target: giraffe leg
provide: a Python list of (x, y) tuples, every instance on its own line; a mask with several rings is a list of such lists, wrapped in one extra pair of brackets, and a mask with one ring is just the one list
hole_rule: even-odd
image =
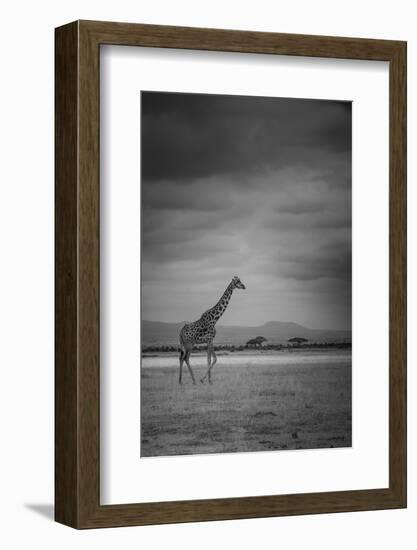
[(213, 360), (210, 366), (208, 372), (208, 376), (209, 382), (211, 385), (211, 370), (214, 366), (216, 364), (217, 360), (216, 354), (215, 354), (213, 345), (211, 345), (211, 353)]
[(204, 383), (205, 378), (206, 378), (210, 368), (211, 358), (211, 350), (209, 345), (207, 345), (207, 371), (206, 373), (200, 380), (201, 383)]
[(180, 353), (179, 364), (179, 383), (181, 386), (182, 382), (182, 375), (183, 365), (184, 361), (185, 351), (181, 349)]
[(194, 386), (196, 383), (195, 379), (194, 374), (190, 365), (189, 360), (191, 354), (191, 350), (187, 350), (185, 356), (185, 361), (189, 370), (191, 376), (193, 381)]
[[(213, 343), (209, 343), (207, 347), (208, 367), (207, 371), (203, 378), (202, 377), (201, 382), (204, 382), (205, 378), (208, 378), (209, 383), (211, 384), (211, 370), (217, 361), (217, 359), (216, 355), (214, 351)], [(213, 362), (211, 362), (211, 359), (213, 359)]]

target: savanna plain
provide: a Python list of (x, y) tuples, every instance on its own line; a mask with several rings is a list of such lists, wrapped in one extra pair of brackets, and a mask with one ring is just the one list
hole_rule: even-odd
[(352, 370), (350, 350), (308, 351), (251, 351), (218, 354), (218, 362), (212, 370), (212, 384), (199, 383), (207, 369), (205, 353), (192, 354), (191, 363), (197, 382), (194, 386), (185, 365), (182, 386), (178, 382), (178, 354), (143, 355), (141, 369), (141, 457), (201, 454), (346, 447), (352, 446)]

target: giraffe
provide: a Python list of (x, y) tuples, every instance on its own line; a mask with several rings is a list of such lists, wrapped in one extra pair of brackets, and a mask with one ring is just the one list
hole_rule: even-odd
[[(239, 277), (234, 276), (218, 302), (211, 308), (202, 314), (199, 320), (185, 325), (180, 332), (180, 353), (179, 360), (180, 364), (179, 379), (179, 384), (182, 384), (182, 369), (184, 360), (187, 366), (194, 384), (196, 383), (193, 371), (190, 365), (189, 360), (194, 344), (207, 344), (207, 372), (200, 380), (203, 384), (206, 377), (211, 385), (211, 370), (218, 360), (214, 351), (213, 342), (216, 333), (215, 326), (217, 322), (223, 314), (227, 307), (234, 289), (246, 289), (245, 285), (240, 281)], [(210, 361), (213, 357), (213, 362)]]

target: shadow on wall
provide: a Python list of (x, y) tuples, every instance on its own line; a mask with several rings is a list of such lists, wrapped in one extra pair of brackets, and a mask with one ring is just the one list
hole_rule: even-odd
[(52, 504), (27, 504), (27, 503), (23, 505), (28, 509), (46, 518), (51, 521), (55, 520), (54, 519), (54, 505)]

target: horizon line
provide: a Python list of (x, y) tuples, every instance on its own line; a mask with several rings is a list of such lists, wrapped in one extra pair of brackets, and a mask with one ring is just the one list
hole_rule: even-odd
[[(314, 331), (323, 331), (330, 332), (339, 331), (352, 332), (352, 328), (334, 328), (330, 329), (326, 328), (311, 328), (301, 324), (295, 321), (289, 321), (269, 320), (262, 324), (254, 325), (248, 325), (226, 324), (218, 323), (217, 326), (228, 327), (251, 328), (259, 328), (271, 323), (295, 324), (304, 329)], [(141, 322), (146, 322), (166, 324), (184, 324), (194, 322), (192, 321), (183, 320), (181, 321), (164, 321), (145, 319), (141, 319)]]

